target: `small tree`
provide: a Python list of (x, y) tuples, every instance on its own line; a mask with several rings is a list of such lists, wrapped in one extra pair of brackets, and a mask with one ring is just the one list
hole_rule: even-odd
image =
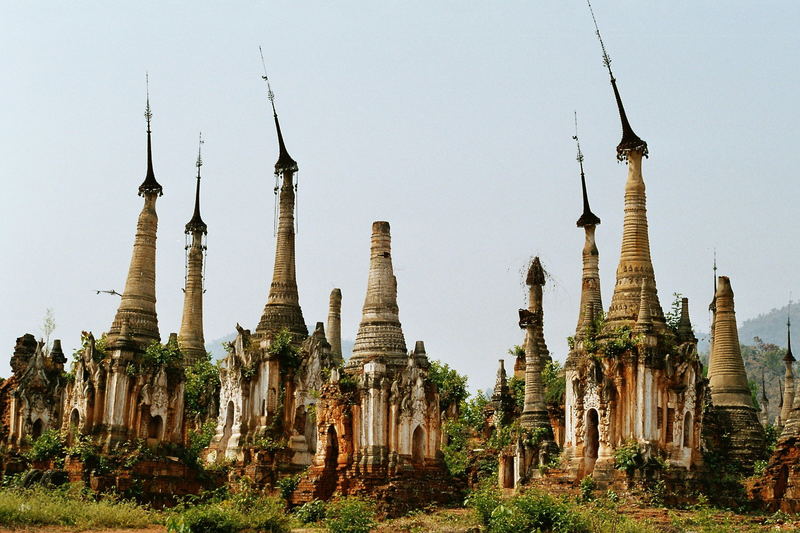
[(50, 339), (51, 335), (56, 328), (56, 324), (52, 308), (47, 308), (45, 315), (43, 319), (41, 330), (45, 341), (45, 354), (49, 354), (51, 346), (50, 343)]

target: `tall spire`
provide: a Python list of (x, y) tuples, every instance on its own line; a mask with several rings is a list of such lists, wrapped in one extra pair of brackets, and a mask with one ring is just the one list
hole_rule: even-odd
[(202, 132), (199, 136), (198, 154), (196, 163), (197, 171), (196, 180), (195, 203), (193, 215), (189, 222), (185, 225), (185, 232), (187, 235), (197, 231), (207, 234), (207, 226), (202, 219), (200, 212), (200, 194), (201, 166), (203, 165), (201, 153), (202, 146), (204, 142), (202, 139)]
[(583, 227), (600, 224), (600, 220), (590, 209), (588, 197), (584, 170), (583, 165), (584, 157), (581, 151), (578, 134), (577, 119), (577, 114), (575, 111), (575, 134), (572, 138), (576, 141), (577, 149), (577, 161), (579, 162), (583, 203), (583, 212), (577, 221), (576, 225), (579, 227)]
[(609, 73), (610, 79), (617, 105), (622, 127), (622, 138), (617, 147), (617, 159), (620, 161), (626, 160), (631, 152), (638, 152), (641, 156), (648, 157), (648, 151), (647, 143), (638, 137), (634, 132), (628, 120), (611, 66), (611, 60), (605, 48), (590, 1), (587, 2), (595, 27), (597, 37), (600, 43), (603, 55), (603, 63)]
[(268, 91), (267, 93), (273, 112), (279, 146), (279, 157), (275, 165), (275, 174), (279, 175), (287, 172), (294, 173), (298, 171), (298, 167), (296, 161), (289, 155), (285, 145), (279, 121), (274, 102), (275, 97), (268, 77), (261, 48), (259, 45), (259, 51), (261, 55), (262, 65), (264, 68), (264, 74), (262, 78), (267, 84)]
[(715, 331), (714, 349), (708, 374), (713, 404), (718, 407), (740, 407), (754, 409), (752, 398), (750, 391), (740, 348), (734, 308), (734, 297), (729, 278), (720, 275), (716, 293), (717, 309), (717, 317)]
[(255, 332), (266, 334), (273, 334), (285, 328), (295, 335), (298, 339), (307, 336), (308, 332), (300, 306), (296, 278), (295, 255), (295, 231), (294, 224), (295, 196), (294, 173), (298, 171), (296, 163), (286, 152), (274, 104), (274, 98), (265, 69), (264, 79), (267, 84), (269, 99), (271, 103), (277, 129), (280, 154), (275, 167), (275, 173), (282, 178), (279, 196), (279, 212), (274, 269), (267, 303)]
[(397, 281), (393, 271), (391, 255), (391, 239), (389, 222), (377, 221), (372, 224), (370, 264), (367, 289), (361, 320), (355, 342), (352, 356), (348, 362), (348, 367), (355, 369), (364, 363), (376, 358), (383, 358), (385, 363), (395, 367), (405, 365), (407, 357), (405, 340), (399, 318), (399, 309), (397, 303)]
[(139, 187), (138, 191), (140, 196), (150, 193), (158, 194), (159, 196), (163, 194), (163, 190), (161, 185), (157, 181), (154, 174), (152, 157), (151, 136), (151, 125), (152, 113), (149, 100), (149, 74), (146, 74), (146, 106), (144, 115), (146, 119), (147, 147), (147, 170), (145, 179)]
[(203, 238), (207, 233), (207, 226), (201, 218), (199, 205), (202, 158), (201, 149), (204, 142), (200, 133), (198, 153), (196, 164), (197, 169), (194, 213), (192, 219), (186, 224), (185, 233), (187, 237), (186, 254), (186, 274), (184, 292), (184, 303), (182, 320), (178, 337), (178, 342), (188, 364), (206, 356), (203, 326), (203, 302), (204, 284), (203, 275), (204, 255), (207, 248)]
[(791, 347), (791, 324), (790, 317), (791, 299), (787, 308), (787, 324), (786, 322), (787, 330), (787, 349), (784, 361), (794, 362), (796, 360), (793, 355)]
[(139, 188), (139, 195), (144, 197), (144, 205), (139, 215), (131, 259), (124, 289), (116, 315), (108, 332), (111, 347), (127, 347), (132, 340), (141, 350), (152, 342), (160, 340), (156, 310), (156, 268), (156, 245), (158, 218), (156, 211), (156, 200), (163, 192), (153, 173), (150, 124), (152, 116), (149, 100), (149, 88), (148, 86), (145, 114), (147, 125), (147, 176)]
[(587, 329), (590, 325), (594, 312), (602, 310), (602, 303), (599, 272), (599, 252), (596, 244), (595, 235), (596, 225), (600, 223), (600, 219), (590, 210), (583, 165), (583, 156), (580, 146), (577, 127), (577, 116), (575, 112), (575, 134), (572, 138), (576, 141), (577, 149), (577, 159), (579, 163), (583, 200), (583, 212), (577, 223), (577, 227), (583, 227), (585, 234), (585, 242), (582, 253), (582, 271), (581, 298), (578, 321), (576, 329), (576, 338), (581, 339), (585, 334)]
[[(795, 360), (791, 348), (791, 333), (790, 310), (787, 313), (787, 352), (783, 359), (785, 369), (783, 386), (782, 401), (779, 419), (779, 424), (783, 425), (788, 422), (792, 411), (795, 398), (795, 383), (793, 369), (793, 364)], [(789, 305), (789, 310), (791, 305), (791, 299)]]

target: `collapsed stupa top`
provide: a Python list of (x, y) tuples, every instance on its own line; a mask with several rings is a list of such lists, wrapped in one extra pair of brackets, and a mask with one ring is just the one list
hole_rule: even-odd
[(617, 159), (622, 161), (627, 159), (627, 154), (632, 151), (639, 151), (644, 157), (648, 157), (648, 147), (646, 142), (638, 137), (632, 129), (627, 117), (617, 85), (617, 83), (610, 66), (611, 60), (605, 48), (590, 1), (586, 0), (595, 26), (597, 36), (600, 43), (603, 55), (603, 62), (609, 72), (610, 80), (614, 93), (618, 109), (622, 127), (622, 138), (617, 147)]
[(348, 368), (355, 368), (374, 359), (381, 359), (388, 365), (398, 367), (405, 366), (407, 358), (406, 346), (400, 321), (397, 300), (397, 281), (393, 271), (391, 255), (391, 239), (389, 222), (377, 221), (372, 224), (370, 263), (366, 296), (362, 311), (362, 317), (356, 337), (351, 357), (348, 362)]
[(152, 114), (149, 99), (149, 75), (146, 75), (146, 106), (144, 115), (146, 119), (147, 129), (147, 170), (145, 179), (139, 187), (138, 192), (140, 196), (150, 193), (154, 193), (160, 195), (164, 193), (161, 185), (157, 181), (154, 174), (152, 158), (151, 137), (151, 124)]
[(285, 145), (279, 121), (274, 102), (275, 97), (270, 84), (266, 70), (263, 57), (263, 53), (259, 45), (259, 50), (261, 54), (262, 64), (264, 64), (264, 74), (262, 77), (267, 84), (268, 91), (267, 95), (272, 107), (279, 145), (279, 156), (275, 166), (275, 174), (281, 174), (286, 172), (293, 173), (299, 171), (296, 161), (289, 155)]
[(529, 267), (526, 278), (526, 283), (528, 286), (537, 285), (545, 285), (545, 278), (544, 271), (541, 265), (539, 257), (538, 256), (534, 258)]
[(185, 233), (190, 234), (198, 231), (207, 234), (207, 226), (202, 219), (200, 212), (200, 184), (201, 176), (200, 169), (202, 165), (201, 149), (204, 142), (202, 139), (202, 133), (200, 133), (198, 153), (196, 164), (197, 170), (195, 203), (194, 212), (192, 217), (185, 227)]
[(577, 221), (576, 226), (581, 227), (600, 224), (600, 220), (590, 209), (586, 185), (583, 163), (584, 158), (580, 146), (577, 128), (577, 113), (575, 113), (575, 134), (572, 138), (576, 141), (577, 149), (577, 160), (579, 163), (581, 180), (583, 203), (583, 213)]

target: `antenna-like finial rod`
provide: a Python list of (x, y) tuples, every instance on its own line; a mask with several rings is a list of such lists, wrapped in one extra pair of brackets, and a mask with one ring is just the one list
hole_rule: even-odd
[(271, 88), (271, 85), (268, 77), (266, 68), (262, 49), (259, 44), (259, 50), (261, 58), (263, 70), (264, 70), (264, 74), (262, 78), (267, 84), (268, 91), (267, 94), (269, 100), (272, 106), (273, 114), (276, 115), (275, 105), (274, 104), (274, 94)]
[(598, 39), (600, 43), (603, 56), (603, 64), (607, 69), (613, 82), (614, 78), (613, 73), (611, 69), (611, 59), (606, 50), (593, 10), (590, 0), (587, 0), (587, 2), (593, 21), (595, 28), (595, 32)]
[(197, 173), (197, 178), (200, 179), (200, 168), (203, 164), (201, 154), (202, 144), (203, 146), (204, 142), (202, 138), (202, 132), (200, 132), (199, 135), (198, 158), (197, 156), (196, 166), (198, 170)]
[(579, 162), (580, 170), (583, 205), (583, 213), (576, 223), (578, 227), (594, 226), (600, 223), (600, 219), (595, 214), (591, 212), (586, 185), (586, 181), (584, 172), (583, 163), (584, 158), (580, 147), (577, 124), (577, 111), (574, 112), (575, 134), (572, 138), (576, 141), (577, 149), (577, 161)]
[(150, 73), (146, 72), (146, 107), (144, 115), (146, 119), (147, 125), (147, 132), (150, 133), (151, 129), (151, 122), (152, 114), (149, 99), (149, 74)]

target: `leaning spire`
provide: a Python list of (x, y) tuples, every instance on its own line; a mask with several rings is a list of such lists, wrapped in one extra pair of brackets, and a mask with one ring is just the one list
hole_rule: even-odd
[(275, 96), (271, 88), (265, 65), (262, 51), (259, 45), (259, 50), (264, 68), (264, 74), (262, 78), (267, 84), (268, 91), (267, 94), (272, 108), (274, 120), (276, 128), (279, 147), (279, 157), (275, 165), (275, 174), (278, 175), (287, 172), (295, 173), (299, 170), (296, 162), (289, 154), (286, 148), (282, 134), (279, 121), (274, 102)]
[(274, 334), (286, 328), (298, 338), (306, 337), (308, 333), (300, 306), (296, 278), (295, 255), (295, 194), (294, 175), (298, 169), (296, 162), (287, 154), (275, 109), (273, 92), (266, 72), (262, 78), (267, 84), (267, 94), (270, 101), (277, 130), (279, 149), (279, 158), (275, 166), (275, 176), (282, 179), (278, 200), (279, 212), (274, 269), (268, 300), (255, 332), (264, 334)]
[(647, 158), (648, 150), (647, 143), (638, 137), (631, 127), (624, 108), (618, 88), (616, 79), (610, 66), (611, 60), (604, 45), (590, 1), (586, 0), (594, 23), (597, 37), (600, 43), (603, 55), (603, 64), (608, 70), (612, 87), (617, 105), (622, 127), (622, 138), (617, 147), (617, 160), (622, 161), (628, 159), (629, 152), (637, 152)]
[[(625, 188), (624, 226), (620, 258), (616, 274), (616, 283), (606, 322), (609, 331), (624, 325), (631, 326), (635, 323), (641, 303), (641, 297), (645, 298), (652, 317), (653, 325), (657, 331), (664, 331), (666, 327), (662, 309), (659, 302), (650, 252), (646, 206), (645, 186), (641, 170), (642, 157), (647, 155), (647, 144), (636, 136), (629, 124), (610, 65), (611, 61), (605, 48), (592, 8), (591, 3), (587, 0), (597, 35), (603, 54), (603, 61), (609, 73), (622, 123), (623, 137), (617, 148), (617, 159), (628, 161), (628, 175)], [(646, 283), (647, 290), (643, 296), (641, 287)]]
[(596, 224), (600, 224), (600, 219), (590, 210), (583, 164), (584, 158), (580, 146), (577, 128), (577, 115), (575, 112), (575, 134), (572, 138), (576, 141), (577, 151), (577, 159), (579, 163), (583, 203), (583, 213), (577, 221), (577, 226), (583, 228), (585, 233), (585, 242), (582, 254), (582, 271), (581, 298), (578, 321), (576, 332), (576, 338), (581, 338), (585, 335), (587, 328), (591, 326), (591, 317), (594, 312), (602, 309), (602, 303), (599, 272), (599, 252), (596, 244), (595, 235)]
[(186, 270), (183, 314), (178, 339), (179, 344), (188, 364), (203, 358), (206, 354), (203, 327), (204, 259), (206, 248), (206, 244), (204, 239), (207, 234), (207, 226), (201, 218), (199, 205), (202, 158), (201, 149), (204, 142), (200, 133), (198, 153), (196, 164), (197, 169), (194, 214), (190, 221), (186, 224), (185, 231), (187, 240), (186, 249)]
[[(783, 359), (785, 367), (783, 386), (783, 392), (781, 396), (782, 401), (779, 419), (779, 425), (783, 425), (788, 422), (792, 411), (795, 398), (795, 383), (793, 369), (793, 364), (795, 360), (791, 348), (791, 329), (790, 312), (787, 312), (787, 351)], [(790, 300), (789, 307), (792, 305)]]

